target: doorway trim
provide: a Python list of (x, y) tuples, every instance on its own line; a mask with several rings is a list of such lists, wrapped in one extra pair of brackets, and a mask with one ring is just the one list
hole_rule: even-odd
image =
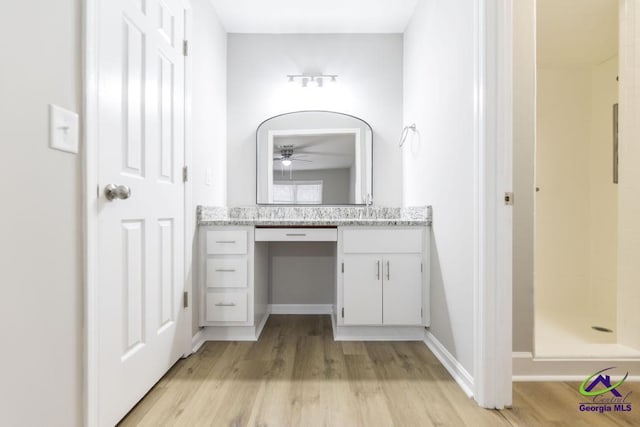
[[(99, 46), (98, 42), (99, 4), (100, 0), (83, 0), (82, 28), (83, 122), (82, 136), (84, 141), (82, 161), (83, 193), (82, 205), (83, 227), (83, 275), (84, 287), (83, 334), (83, 360), (82, 415), (84, 426), (97, 426), (99, 378), (98, 372), (99, 342), (98, 303), (98, 204), (100, 193), (98, 174), (98, 108)], [(193, 251), (189, 232), (195, 229), (195, 215), (191, 206), (193, 193), (191, 181), (187, 180), (184, 184), (184, 232), (185, 290), (188, 294), (188, 307), (184, 308), (183, 357), (192, 354), (192, 278), (191, 271)], [(190, 167), (192, 162), (192, 130), (191, 121), (192, 77), (192, 59), (187, 55), (184, 62), (185, 70), (185, 166)], [(190, 41), (192, 33), (192, 5), (190, 0), (183, 0), (185, 11), (185, 38)]]
[(513, 133), (513, 92), (512, 81), (513, 51), (513, 0), (475, 0), (475, 36), (474, 75), (475, 101), (474, 158), (475, 164), (474, 241), (474, 398), (481, 407), (501, 409), (512, 405), (512, 205), (512, 194), (509, 202), (505, 199), (508, 193), (512, 193)]
[(82, 163), (83, 185), (83, 237), (84, 249), (83, 269), (84, 289), (83, 336), (84, 340), (83, 353), (83, 417), (84, 425), (89, 426), (97, 425), (98, 403), (98, 366), (96, 354), (99, 354), (98, 337), (97, 293), (98, 225), (97, 210), (99, 189), (98, 184), (97, 130), (98, 116), (98, 39), (97, 31), (98, 21), (98, 0), (84, 0), (83, 29), (83, 118), (83, 134), (84, 146)]

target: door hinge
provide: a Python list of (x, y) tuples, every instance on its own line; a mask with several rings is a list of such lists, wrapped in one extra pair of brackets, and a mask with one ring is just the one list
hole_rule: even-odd
[(423, 271), (423, 264), (421, 261), (421, 274)]
[(512, 206), (514, 202), (514, 194), (511, 192), (505, 192), (504, 199), (505, 205), (510, 206)]
[(344, 306), (341, 310), (341, 315), (343, 319), (344, 317)]
[(421, 308), (421, 318), (425, 317), (423, 315), (423, 308)]
[(188, 297), (188, 293), (186, 290), (183, 294), (183, 306), (184, 308), (188, 308), (189, 306)]
[(187, 182), (188, 180), (188, 167), (184, 165), (182, 173), (183, 182)]
[(185, 57), (188, 56), (189, 52), (189, 44), (188, 40), (183, 40), (183, 54)]
[(344, 273), (344, 262), (342, 262), (341, 265), (341, 272)]

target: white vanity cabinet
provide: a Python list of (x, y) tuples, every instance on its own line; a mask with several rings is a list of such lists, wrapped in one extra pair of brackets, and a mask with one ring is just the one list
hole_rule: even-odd
[[(331, 308), (335, 340), (423, 340), (425, 326), (429, 326), (429, 235), (427, 226), (399, 225), (298, 226), (246, 225), (224, 225), (201, 225), (199, 233), (201, 263), (198, 270), (200, 294), (200, 335), (203, 340), (257, 340), (271, 311), (269, 295), (271, 272), (270, 260), (272, 247), (283, 242), (287, 244), (311, 244), (315, 242), (335, 244), (335, 282), (325, 284), (335, 290)], [(301, 304), (290, 304), (296, 310), (306, 314), (309, 309)], [(320, 310), (313, 304), (307, 304), (314, 310)]]
[(266, 247), (254, 241), (255, 228), (251, 226), (202, 226), (200, 230), (200, 249), (201, 259), (199, 271), (200, 295), (200, 326), (209, 327), (207, 337), (211, 339), (256, 339), (268, 316), (268, 272)]
[(204, 280), (203, 311), (201, 319), (201, 325), (213, 323), (217, 324), (230, 323), (237, 324), (241, 323), (249, 324), (250, 317), (253, 313), (252, 306), (252, 282), (249, 277), (252, 272), (253, 228), (220, 228), (208, 227), (203, 229), (201, 237), (204, 244), (204, 269), (202, 273)]
[(426, 241), (426, 227), (354, 227), (341, 229), (340, 268), (338, 295), (340, 310), (337, 324), (347, 326), (407, 326), (428, 325), (428, 304), (427, 285), (428, 281)]

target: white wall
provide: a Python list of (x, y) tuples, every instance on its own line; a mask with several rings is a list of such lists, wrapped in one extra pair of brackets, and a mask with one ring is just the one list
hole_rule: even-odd
[(469, 373), (473, 374), (473, 247), (474, 118), (473, 98), (474, 64), (474, 2), (470, 0), (455, 0), (451, 1), (423, 0), (418, 6), (404, 37), (404, 120), (405, 124), (416, 123), (420, 136), (409, 137), (403, 149), (403, 170), (404, 206), (432, 204), (434, 215), (431, 260), (431, 332), (463, 366)]
[[(229, 34), (228, 59), (228, 205), (233, 206), (255, 205), (256, 200), (255, 177), (255, 134), (257, 126), (265, 119), (286, 112), (312, 109), (329, 110), (352, 114), (368, 122), (373, 127), (374, 161), (374, 202), (379, 205), (400, 206), (402, 200), (401, 155), (396, 145), (402, 125), (402, 36), (398, 34), (368, 35), (305, 34), (299, 35)], [(286, 74), (318, 73), (339, 74), (338, 83), (334, 85), (327, 83), (323, 89), (304, 89), (297, 85), (288, 83)]]
[[(192, 0), (193, 14), (193, 36), (190, 47), (193, 67), (193, 171), (192, 175), (195, 203), (222, 206), (226, 205), (226, 193), (227, 105), (227, 35), (220, 23), (209, 0)], [(211, 173), (211, 184), (206, 184), (206, 174), (208, 168)]]
[(269, 247), (271, 295), (270, 304), (335, 304), (333, 293), (336, 278), (335, 243), (302, 243), (270, 243)]
[[(226, 206), (226, 154), (227, 146), (226, 133), (227, 73), (226, 61), (227, 51), (227, 35), (220, 24), (213, 8), (208, 0), (192, 0), (193, 14), (193, 31), (190, 45), (193, 74), (192, 119), (193, 135), (193, 155), (191, 177), (193, 192), (193, 216), (197, 205)], [(199, 313), (197, 279), (194, 283), (193, 302), (193, 331), (198, 331)], [(197, 271), (197, 246), (194, 228), (188, 237), (192, 239), (194, 259), (191, 272)], [(211, 182), (207, 185), (208, 168)]]
[(2, 208), (0, 212), (0, 270), (2, 274), (2, 297), (0, 301), (0, 335), (3, 344), (0, 356), (0, 423), (9, 426), (79, 426), (82, 422), (82, 333), (83, 299), (82, 276), (81, 156), (48, 149), (48, 121), (47, 104), (52, 103), (77, 112), (81, 110), (81, 0), (59, 0), (54, 2), (5, 2), (0, 17), (0, 36), (4, 40), (0, 90), (0, 140), (2, 165), (0, 169)]
[(520, 352), (531, 352), (533, 347), (533, 320), (534, 234), (534, 186), (535, 142), (535, 105), (536, 93), (535, 82), (536, 76), (535, 5), (535, 0), (518, 0), (513, 3), (514, 26), (513, 30), (514, 60), (513, 68), (514, 124), (514, 137), (513, 180), (515, 200), (513, 208), (513, 350)]

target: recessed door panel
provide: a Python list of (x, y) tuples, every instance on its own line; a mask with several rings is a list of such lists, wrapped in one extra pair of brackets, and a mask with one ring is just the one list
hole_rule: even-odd
[(423, 299), (422, 294), (421, 254), (399, 254), (397, 255), (385, 255), (383, 262), (383, 324), (388, 325), (419, 325), (423, 322), (421, 312)]
[(174, 302), (175, 290), (175, 278), (174, 273), (176, 269), (174, 254), (175, 250), (174, 243), (174, 228), (172, 219), (164, 219), (158, 221), (159, 242), (159, 266), (160, 276), (158, 281), (160, 298), (159, 309), (159, 321), (161, 330), (174, 321), (174, 312), (175, 306)]
[(158, 1), (158, 33), (173, 47), (175, 43), (175, 30), (174, 32), (176, 18), (174, 14), (169, 7), (164, 1)]
[(372, 255), (358, 255), (354, 254), (344, 256), (343, 293), (344, 325), (382, 325), (382, 262), (379, 257)]
[(142, 30), (129, 19), (125, 17), (123, 23), (123, 31), (124, 45), (122, 67), (123, 80), (122, 85), (123, 96), (122, 111), (122, 122), (124, 129), (122, 137), (123, 149), (123, 172), (136, 176), (143, 176), (143, 170), (145, 135), (144, 129), (145, 121), (144, 115), (145, 99), (145, 81), (146, 77), (145, 70), (146, 60), (145, 53), (147, 46), (146, 37)]
[(158, 101), (159, 113), (159, 136), (158, 140), (160, 145), (159, 153), (160, 157), (159, 161), (160, 169), (159, 177), (161, 181), (173, 182), (174, 172), (174, 120), (174, 105), (173, 98), (175, 82), (174, 69), (174, 64), (168, 57), (160, 52), (158, 61), (159, 81)]
[(145, 255), (144, 220), (129, 220), (122, 223), (123, 236), (122, 263), (124, 272), (123, 283), (123, 308), (122, 312), (123, 336), (123, 358), (127, 358), (143, 344), (145, 339), (145, 290), (144, 275)]

